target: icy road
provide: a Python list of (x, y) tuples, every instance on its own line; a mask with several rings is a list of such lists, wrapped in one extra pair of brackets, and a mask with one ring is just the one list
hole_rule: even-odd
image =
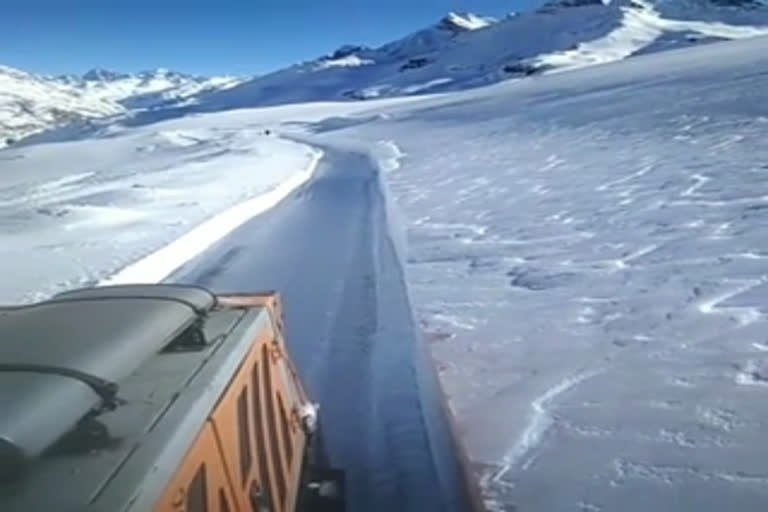
[(332, 465), (346, 470), (350, 511), (471, 511), (475, 484), (456, 447), (443, 396), (430, 357), (417, 337), (396, 247), (388, 235), (388, 224), (376, 168), (367, 156), (324, 150), (325, 156), (313, 179), (272, 210), (248, 223), (173, 274), (169, 281), (201, 285), (220, 292), (276, 289), (283, 297), (286, 320), (286, 341), (313, 399), (320, 403), (324, 441)]

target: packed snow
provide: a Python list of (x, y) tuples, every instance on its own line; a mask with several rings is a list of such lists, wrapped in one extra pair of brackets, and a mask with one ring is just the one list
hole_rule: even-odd
[(319, 156), (318, 151), (298, 143), (266, 136), (263, 127), (236, 116), (229, 121), (217, 115), (214, 123), (204, 116), (156, 124), (147, 127), (121, 130), (118, 134), (65, 143), (32, 145), (0, 152), (0, 259), (3, 263), (3, 285), (0, 296), (3, 303), (35, 301), (67, 288), (101, 282), (156, 282), (244, 222), (270, 207), (310, 177)]
[[(622, 22), (617, 28), (601, 37), (584, 42), (569, 50), (541, 55), (532, 60), (535, 66), (555, 70), (565, 70), (571, 68), (616, 61), (640, 53), (647, 53), (652, 49), (668, 49), (674, 46), (683, 46), (703, 41), (737, 39), (768, 35), (768, 14), (761, 20), (766, 26), (753, 26), (731, 25), (720, 22), (709, 22), (665, 19), (652, 2), (645, 0), (633, 0), (633, 5), (620, 7)], [(667, 42), (662, 46), (653, 44), (663, 38)]]

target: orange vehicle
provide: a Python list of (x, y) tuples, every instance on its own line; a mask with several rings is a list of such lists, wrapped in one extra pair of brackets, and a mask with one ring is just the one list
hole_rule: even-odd
[(283, 343), (281, 305), (276, 293), (217, 296), (202, 288), (171, 285), (132, 285), (73, 290), (41, 303), (0, 309), (0, 511), (145, 511), (226, 512), (247, 511), (344, 510), (344, 478), (342, 473), (325, 467), (317, 443), (317, 408), (308, 398)]

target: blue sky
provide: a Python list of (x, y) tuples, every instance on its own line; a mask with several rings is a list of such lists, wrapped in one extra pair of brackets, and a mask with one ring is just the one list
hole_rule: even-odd
[(191, 0), (185, 2), (174, 0), (3, 0), (0, 10), (0, 64), (45, 74), (80, 73), (95, 67), (131, 71), (163, 67), (199, 74), (253, 74), (262, 73), (326, 53), (345, 43), (381, 44), (433, 23), (448, 11), (469, 11), (484, 15), (501, 16), (508, 12), (527, 10), (539, 4), (541, 0)]

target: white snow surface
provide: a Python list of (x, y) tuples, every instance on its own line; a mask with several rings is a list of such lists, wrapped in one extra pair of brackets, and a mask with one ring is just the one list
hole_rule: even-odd
[(657, 46), (659, 50), (696, 43), (698, 41), (710, 39), (719, 40), (748, 38), (768, 34), (768, 16), (764, 15), (760, 22), (767, 25), (754, 26), (733, 25), (717, 21), (708, 22), (671, 19), (665, 18), (652, 2), (647, 0), (633, 0), (633, 5), (619, 7), (622, 17), (621, 24), (615, 29), (601, 37), (580, 43), (570, 50), (540, 55), (532, 60), (535, 65), (560, 71), (571, 68), (616, 61), (652, 49), (654, 42), (667, 40)]
[[(628, 39), (647, 37), (631, 59), (611, 63), (570, 54), (562, 66), (589, 61), (600, 65), (444, 94), (354, 102), (325, 102), (229, 111), (130, 128), (116, 125), (88, 140), (26, 146), (0, 152), (0, 248), (6, 300), (30, 300), (66, 288), (100, 280), (159, 249), (211, 217), (305, 171), (317, 157), (310, 147), (261, 134), (265, 127), (329, 145), (367, 147), (380, 164), (389, 204), (407, 239), (401, 250), (412, 301), (492, 510), (681, 511), (761, 510), (768, 501), (768, 471), (765, 463), (768, 324), (768, 145), (768, 38), (761, 37), (660, 52), (698, 28), (689, 21), (706, 23), (711, 36), (725, 24), (749, 31), (761, 9), (706, 8), (713, 16), (692, 20), (683, 15), (690, 4), (636, 6), (634, 16), (661, 16), (684, 24), (653, 39), (633, 32)], [(551, 7), (534, 14), (565, 30), (564, 15), (622, 28), (627, 5)], [(383, 67), (378, 63), (329, 68), (325, 87), (307, 77), (305, 89), (290, 90), (293, 99), (327, 98), (356, 73)], [(445, 35), (438, 27), (408, 41), (408, 49), (442, 40), (457, 53), (465, 36), (493, 39), (496, 28), (523, 15), (474, 30)], [(262, 101), (245, 98), (253, 83), (231, 89), (225, 107)], [(386, 82), (364, 82), (371, 93), (388, 94)], [(273, 100), (294, 69), (270, 84)], [(367, 55), (349, 48), (332, 59)], [(430, 71), (407, 86), (436, 79)], [(615, 18), (587, 17), (587, 13), (614, 13)]]
[(443, 24), (447, 26), (451, 26), (458, 30), (466, 30), (468, 31), (475, 30), (487, 27), (496, 21), (493, 18), (481, 17), (472, 13), (463, 13), (449, 12), (443, 21)]
[(198, 103), (208, 109), (235, 108), (345, 99), (366, 100), (382, 97), (461, 90), (505, 80), (615, 61), (641, 54), (724, 40), (745, 38), (768, 34), (768, 7), (747, 0), (740, 6), (701, 0), (619, 0), (604, 3), (597, 0), (576, 0), (550, 3), (538, 10), (494, 20), (470, 14), (451, 13), (436, 24), (375, 49), (348, 45), (327, 56), (264, 75), (227, 90), (202, 96)]
[(264, 128), (238, 116), (212, 116), (167, 121), (146, 127), (121, 130), (115, 135), (63, 143), (34, 145), (0, 151), (0, 256), (3, 278), (0, 301), (7, 303), (37, 300), (67, 288), (95, 283), (156, 282), (238, 226), (271, 206), (309, 178), (319, 155), (318, 151), (300, 144), (264, 135)]
[(310, 179), (322, 155), (322, 151), (316, 151), (306, 167), (281, 181), (268, 191), (235, 205), (200, 224), (179, 238), (142, 259), (129, 265), (100, 283), (104, 285), (143, 283), (157, 283), (166, 278), (182, 265), (201, 253), (217, 241), (227, 236), (235, 229), (247, 221), (273, 207), (297, 188)]
[(390, 100), (350, 104), (299, 105), (251, 111), (256, 119), (285, 122), (278, 128), (328, 143), (368, 145), (379, 160), (387, 187), (407, 235), (406, 266), (410, 294), (492, 510), (757, 511), (768, 501), (768, 477), (764, 454), (768, 373), (765, 356), (768, 321), (768, 253), (765, 249), (768, 201), (768, 39), (758, 38), (647, 55), (611, 64), (410, 101)]
[(336, 67), (356, 67), (374, 64), (374, 61), (369, 59), (362, 59), (356, 55), (346, 55), (346, 56), (334, 59), (326, 59), (322, 60), (317, 63), (317, 69), (326, 69)]

